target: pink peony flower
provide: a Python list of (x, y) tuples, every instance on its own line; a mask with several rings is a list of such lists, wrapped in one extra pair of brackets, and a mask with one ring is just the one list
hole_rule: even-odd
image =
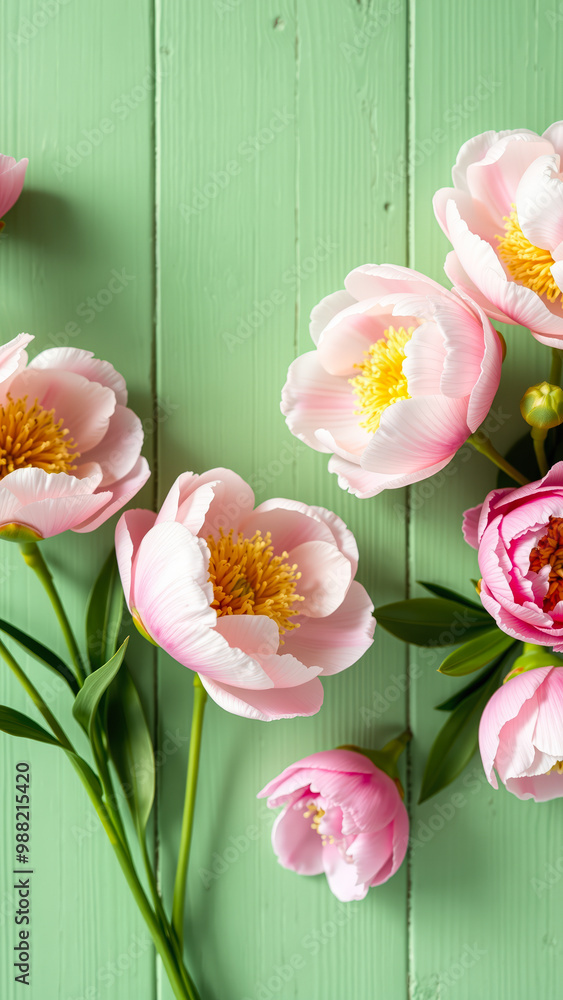
[[(0, 154), (0, 220), (16, 202), (20, 195), (23, 187), (28, 160), (26, 158), (17, 162), (13, 157)], [(3, 223), (0, 223), (0, 228), (2, 228)]]
[(452, 293), (418, 272), (392, 265), (365, 265), (348, 274), (346, 288), (327, 297), (312, 311), (310, 331), (317, 350), (298, 357), (290, 367), (280, 406), (292, 433), (317, 451), (332, 453), (328, 468), (338, 475), (339, 485), (360, 498), (371, 497), (388, 488), (398, 488), (425, 479), (442, 469), (486, 417), (501, 378), (502, 347), (498, 336), (478, 306)]
[(486, 132), (471, 139), (461, 147), (452, 173), (454, 187), (439, 190), (434, 197), (435, 215), (453, 247), (445, 262), (446, 273), (456, 288), (468, 294), (495, 320), (526, 325), (538, 341), (549, 346), (563, 348), (563, 187), (560, 158), (563, 151), (563, 122), (556, 122), (541, 136), (529, 130)]
[(507, 488), (492, 491), (481, 505), (465, 512), (463, 530), (466, 541), (478, 550), (479, 565), (482, 576), (480, 595), (483, 605), (504, 632), (525, 642), (551, 646), (557, 651), (563, 651), (563, 501), (563, 462), (559, 462), (540, 480), (516, 489)]
[(288, 767), (259, 793), (259, 797), (268, 797), (269, 808), (284, 807), (274, 823), (272, 834), (273, 847), (281, 865), (302, 875), (326, 874), (330, 889), (340, 901), (363, 900), (370, 886), (381, 885), (398, 870), (405, 856), (409, 833), (408, 815), (396, 782), (362, 754), (342, 749), (313, 754)]
[(493, 694), (482, 715), (479, 732), (480, 750), (487, 779), (494, 788), (498, 787), (495, 771), (508, 790), (521, 799), (533, 798), (537, 802), (563, 796), (563, 667), (545, 666), (529, 670), (511, 678)]
[(182, 664), (198, 673), (209, 695), (227, 711), (254, 719), (267, 720), (315, 714), (322, 704), (323, 691), (319, 676), (336, 673), (354, 664), (371, 645), (374, 631), (373, 606), (364, 588), (354, 580), (359, 556), (353, 535), (336, 515), (322, 508), (284, 499), (269, 500), (254, 509), (254, 495), (248, 484), (232, 471), (217, 468), (202, 475), (184, 473), (173, 485), (158, 515), (146, 510), (127, 511), (117, 523), (116, 549), (125, 596), (138, 629)]
[(0, 348), (0, 537), (16, 540), (47, 538), (67, 530), (91, 531), (124, 506), (140, 489), (150, 475), (147, 460), (139, 457), (144, 435), (140, 420), (126, 405), (127, 393), (124, 378), (107, 362), (95, 359), (92, 353), (84, 350), (55, 348), (39, 353), (28, 365), (25, 347), (34, 337), (21, 334)]

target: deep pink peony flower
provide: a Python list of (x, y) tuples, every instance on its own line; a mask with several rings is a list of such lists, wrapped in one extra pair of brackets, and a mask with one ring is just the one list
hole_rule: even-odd
[(488, 702), (481, 719), (479, 733), (480, 750), (487, 778), (493, 787), (498, 788), (495, 770), (507, 789), (522, 799), (532, 798), (541, 802), (563, 795), (563, 667), (545, 666), (529, 670), (513, 677), (497, 690)]
[(482, 576), (480, 595), (483, 605), (504, 632), (525, 642), (551, 646), (557, 651), (563, 651), (563, 491), (563, 462), (559, 462), (540, 480), (516, 489), (507, 488), (492, 491), (482, 504), (465, 512), (463, 528), (466, 541), (478, 550), (479, 565)]
[(124, 378), (107, 362), (95, 359), (92, 353), (84, 350), (55, 348), (39, 353), (28, 365), (25, 347), (34, 337), (22, 334), (0, 348), (0, 537), (17, 540), (52, 537), (66, 530), (91, 531), (132, 499), (150, 476), (148, 464), (140, 455), (143, 433), (140, 419), (126, 406), (127, 392)]
[[(23, 187), (28, 160), (27, 158), (21, 160), (17, 162), (13, 157), (0, 154), (0, 220), (16, 202), (20, 195)], [(4, 225), (0, 221), (0, 228)]]
[(425, 479), (442, 469), (486, 417), (499, 383), (502, 358), (500, 339), (479, 307), (452, 293), (418, 272), (392, 265), (366, 265), (351, 272), (346, 279), (346, 290), (329, 295), (312, 311), (310, 331), (317, 350), (298, 357), (290, 367), (280, 406), (292, 433), (317, 451), (332, 453), (328, 470), (337, 474), (339, 485), (360, 498), (371, 497), (388, 488), (397, 488)]
[(354, 664), (371, 645), (374, 631), (373, 606), (364, 588), (354, 580), (359, 556), (353, 535), (336, 515), (322, 508), (284, 499), (269, 500), (254, 509), (254, 495), (248, 484), (232, 471), (217, 468), (202, 475), (184, 473), (173, 485), (158, 515), (146, 510), (127, 511), (118, 522), (115, 547), (127, 602), (139, 629), (186, 667), (198, 672), (205, 689), (219, 705), (235, 714), (265, 721), (317, 713), (322, 703), (323, 691), (319, 676), (336, 673)]
[(495, 320), (526, 325), (539, 342), (563, 348), (563, 186), (561, 170), (561, 156), (563, 152), (563, 122), (556, 122), (541, 136), (529, 130), (486, 132), (471, 139), (461, 147), (452, 174), (454, 187), (439, 190), (434, 197), (435, 215), (454, 249), (446, 258), (445, 271), (455, 287), (466, 292)]
[(326, 874), (330, 889), (340, 901), (350, 901), (365, 898), (369, 888), (387, 881), (399, 868), (405, 856), (409, 833), (408, 815), (396, 783), (363, 754), (343, 749), (313, 754), (288, 767), (259, 793), (259, 797), (268, 797), (269, 808), (285, 806), (273, 825), (272, 838), (273, 847), (281, 865), (302, 875)]

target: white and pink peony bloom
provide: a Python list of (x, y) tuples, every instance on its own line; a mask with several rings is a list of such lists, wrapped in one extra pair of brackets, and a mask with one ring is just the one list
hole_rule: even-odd
[(558, 652), (563, 649), (563, 463), (559, 462), (540, 480), (515, 489), (508, 488), (493, 490), (482, 504), (465, 512), (463, 530), (466, 541), (477, 549), (481, 576), (480, 597), (485, 608), (494, 618), (500, 628), (509, 635), (528, 643), (551, 646)]
[[(28, 158), (17, 161), (13, 157), (0, 154), (0, 219), (5, 215), (18, 199), (21, 193), (25, 179), (25, 175), (28, 164)], [(1, 229), (3, 224), (0, 220), (0, 227)]]
[(452, 174), (454, 187), (439, 189), (434, 198), (435, 215), (454, 249), (446, 258), (445, 271), (455, 287), (470, 295), (492, 319), (526, 326), (541, 343), (561, 349), (563, 345), (563, 179), (561, 159), (563, 152), (563, 122), (555, 122), (541, 136), (526, 129), (499, 132), (489, 131), (472, 138), (461, 147)]
[(521, 799), (532, 798), (536, 801), (544, 801), (563, 796), (563, 668), (554, 665), (530, 669), (511, 678), (493, 694), (482, 715), (479, 731), (480, 750), (487, 779), (494, 788), (498, 787), (495, 771), (508, 790)]
[(208, 694), (228, 712), (264, 721), (315, 714), (323, 703), (321, 677), (339, 672), (354, 664), (371, 645), (374, 631), (373, 606), (364, 588), (354, 580), (359, 556), (353, 535), (336, 515), (323, 508), (283, 499), (268, 500), (254, 509), (254, 495), (249, 485), (231, 470), (215, 469), (201, 475), (186, 472), (176, 480), (157, 515), (147, 510), (131, 510), (122, 515), (116, 529), (116, 550), (126, 600), (139, 630), (183, 665), (198, 673)]
[(326, 874), (330, 889), (340, 901), (363, 900), (370, 887), (384, 883), (398, 870), (405, 856), (409, 834), (408, 815), (396, 782), (362, 754), (344, 748), (311, 755), (288, 767), (259, 793), (259, 797), (267, 797), (269, 808), (284, 807), (274, 824), (272, 835), (273, 848), (282, 866), (303, 875)]
[(92, 352), (67, 348), (49, 349), (39, 354), (28, 364), (26, 348), (33, 336), (22, 334), (0, 348), (0, 538), (27, 540), (51, 537), (69, 529), (83, 532), (93, 530), (132, 499), (150, 476), (147, 460), (140, 457), (143, 433), (140, 420), (127, 406), (126, 382), (110, 363), (95, 359)]
[(402, 487), (427, 478), (443, 468), (486, 417), (500, 381), (502, 350), (501, 340), (478, 305), (451, 292), (416, 271), (393, 265), (366, 265), (353, 270), (346, 279), (346, 290), (329, 295), (312, 311), (310, 332), (317, 349), (298, 357), (290, 367), (280, 406), (292, 433), (318, 452), (332, 453), (328, 470), (337, 474), (339, 485), (360, 498), (372, 497), (385, 489)]

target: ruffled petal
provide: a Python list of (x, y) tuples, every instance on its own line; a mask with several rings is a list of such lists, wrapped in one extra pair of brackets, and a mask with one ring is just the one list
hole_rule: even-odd
[(84, 456), (90, 462), (98, 463), (103, 472), (102, 487), (109, 487), (129, 474), (137, 462), (139, 457), (144, 437), (141, 421), (133, 411), (126, 407), (117, 405), (113, 414), (110, 418), (107, 432), (99, 443)]
[(335, 674), (351, 666), (359, 660), (372, 644), (376, 621), (373, 616), (373, 605), (369, 596), (363, 587), (357, 582), (353, 581), (342, 603), (333, 614), (321, 620), (303, 617), (299, 618), (299, 627), (285, 635), (284, 650), (292, 654), (308, 667), (321, 667), (324, 675)]
[(79, 532), (88, 532), (94, 530), (130, 502), (139, 492), (148, 480), (150, 476), (150, 469), (147, 461), (144, 457), (140, 457), (130, 472), (124, 477), (110, 487), (104, 494), (106, 501), (96, 514), (85, 518), (78, 524), (72, 529)]
[(36, 399), (45, 410), (55, 410), (55, 419), (63, 421), (63, 427), (67, 428), (81, 455), (93, 448), (102, 440), (108, 430), (110, 419), (116, 408), (116, 397), (112, 390), (73, 372), (45, 370), (30, 367), (17, 375), (11, 384), (10, 391), (14, 398), (22, 398), (27, 396), (30, 403)]
[(313, 309), (310, 316), (310, 335), (315, 345), (318, 343), (321, 333), (336, 315), (353, 304), (355, 300), (346, 290), (338, 290), (322, 299)]
[(333, 613), (341, 604), (345, 597), (352, 580), (352, 569), (349, 561), (332, 542), (312, 541), (306, 542), (291, 549), (288, 554), (288, 563), (297, 565), (300, 575), (297, 585), (297, 593), (305, 599), (297, 605), (299, 616), (303, 615), (314, 618), (323, 618)]
[(315, 677), (310, 681), (295, 687), (275, 688), (264, 690), (237, 688), (215, 682), (208, 676), (200, 675), (202, 683), (209, 695), (219, 706), (233, 714), (260, 721), (270, 721), (301, 716), (310, 716), (315, 714), (321, 709), (324, 693), (320, 680)]
[(114, 392), (118, 404), (124, 407), (127, 403), (127, 391), (125, 379), (109, 362), (95, 358), (93, 352), (80, 349), (67, 347), (68, 348), (51, 348), (39, 353), (30, 363), (29, 368), (43, 370), (47, 369), (73, 372), (110, 389)]
[(327, 844), (323, 849), (322, 855), (324, 868), (330, 890), (341, 902), (348, 902), (365, 898), (368, 891), (368, 885), (362, 883), (358, 885), (356, 868), (351, 859), (346, 860), (336, 844)]
[(272, 845), (280, 865), (301, 875), (316, 875), (323, 873), (322, 846), (321, 837), (312, 826), (311, 819), (304, 816), (309, 799), (298, 791), (288, 805), (276, 818), (272, 831)]
[(4, 393), (4, 388), (3, 384), (17, 372), (24, 368), (27, 360), (27, 355), (25, 351), (26, 346), (34, 339), (33, 336), (25, 333), (21, 333), (13, 339), (0, 347), (0, 387), (2, 390), (2, 398), (5, 398)]
[(427, 470), (437, 463), (450, 460), (470, 434), (467, 424), (467, 401), (463, 399), (454, 399), (443, 396), (431, 396), (400, 400), (387, 408), (383, 413), (379, 427), (362, 455), (361, 464), (363, 469), (381, 474), (401, 475), (424, 472), (424, 478), (429, 474)]
[(527, 239), (535, 246), (553, 251), (563, 240), (563, 185), (560, 170), (560, 159), (558, 153), (539, 157), (527, 169), (520, 182), (516, 197), (516, 206), (519, 225)]
[(115, 546), (118, 565), (126, 602), (130, 610), (132, 571), (135, 557), (142, 539), (153, 526), (156, 519), (156, 514), (150, 510), (140, 509), (134, 509), (123, 514), (117, 523), (115, 535)]
[(28, 165), (28, 159), (24, 158), (16, 162), (15, 158), (4, 155), (0, 155), (0, 219), (4, 216), (15, 203), (18, 199), (23, 188), (26, 170)]

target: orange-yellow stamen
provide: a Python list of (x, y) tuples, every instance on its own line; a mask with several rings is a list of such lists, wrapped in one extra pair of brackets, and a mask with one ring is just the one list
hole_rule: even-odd
[(531, 550), (529, 568), (536, 573), (549, 564), (550, 570), (548, 580), (549, 586), (546, 594), (543, 599), (543, 610), (550, 613), (563, 598), (563, 518), (550, 516), (546, 535), (539, 539), (538, 545)]
[(556, 773), (563, 774), (563, 761), (558, 760), (547, 773)]
[(386, 408), (400, 399), (408, 399), (409, 395), (407, 378), (403, 372), (403, 366), (406, 356), (405, 348), (414, 331), (414, 327), (394, 329), (390, 327), (384, 331), (383, 336), (370, 347), (364, 362), (354, 367), (360, 368), (360, 374), (349, 380), (360, 405), (355, 415), (363, 417), (360, 426), (373, 433), (378, 429), (382, 415)]
[(210, 551), (209, 578), (214, 590), (214, 599), (211, 605), (219, 616), (236, 614), (266, 615), (274, 620), (282, 633), (298, 627), (298, 623), (291, 620), (298, 612), (297, 604), (305, 599), (296, 593), (297, 582), (301, 577), (297, 565), (290, 566), (287, 562), (288, 554), (274, 555), (270, 532), (263, 536), (259, 530), (249, 540), (239, 532), (235, 540), (232, 529), (226, 536), (221, 529), (219, 539), (211, 535), (206, 539)]
[(531, 243), (524, 234), (520, 226), (515, 206), (513, 206), (509, 216), (504, 216), (505, 234), (495, 236), (499, 241), (498, 252), (514, 279), (540, 295), (545, 295), (550, 302), (555, 302), (559, 297), (563, 302), (563, 294), (553, 277), (551, 271), (554, 260), (549, 251), (538, 247)]
[(26, 396), (14, 401), (8, 393), (7, 401), (0, 407), (0, 480), (17, 469), (33, 467), (42, 469), (49, 473), (70, 472), (77, 467), (72, 463), (79, 457), (74, 441), (67, 436), (69, 432), (63, 426), (63, 419), (56, 421), (54, 409), (49, 411), (42, 408), (37, 400), (28, 408)]

